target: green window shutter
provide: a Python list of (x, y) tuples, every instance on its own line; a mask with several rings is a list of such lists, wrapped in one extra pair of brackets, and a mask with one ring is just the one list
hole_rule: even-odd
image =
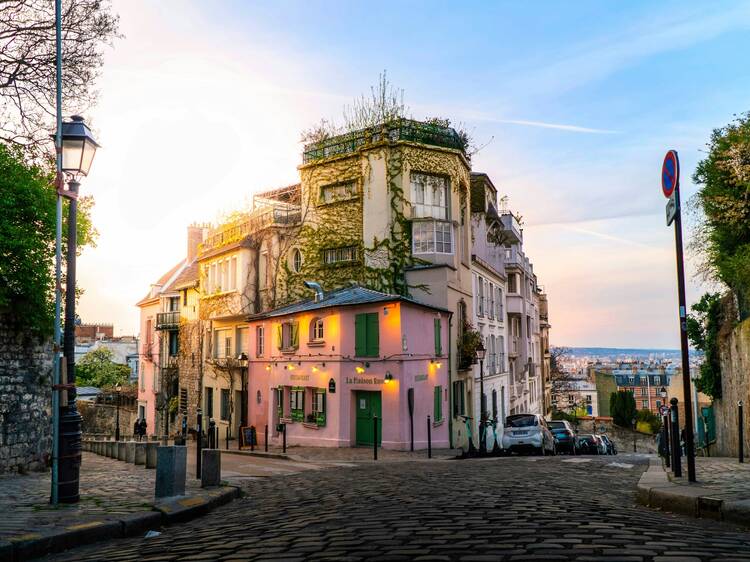
[(442, 387), (439, 385), (434, 387), (434, 418), (433, 418), (435, 422), (442, 420)]
[(435, 348), (435, 352), (436, 356), (442, 356), (441, 327), (441, 320), (438, 318), (434, 318), (434, 330)]
[(283, 336), (282, 325), (278, 323), (277, 328), (277, 346), (280, 351), (283, 347)]
[(366, 335), (367, 339), (366, 348), (366, 356), (375, 357), (379, 355), (379, 322), (378, 313), (367, 313), (367, 324)]
[(355, 356), (361, 357), (366, 355), (366, 323), (367, 325), (366, 314), (357, 314), (355, 317)]
[(299, 344), (299, 322), (295, 322), (291, 324), (291, 340), (292, 348), (298, 348)]

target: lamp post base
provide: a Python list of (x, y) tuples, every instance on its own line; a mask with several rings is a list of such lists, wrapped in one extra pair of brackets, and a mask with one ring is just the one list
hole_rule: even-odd
[(81, 445), (81, 427), (82, 417), (73, 403), (60, 409), (59, 447), (58, 490), (58, 503), (76, 503), (80, 500), (79, 489), (79, 482), (82, 446)]

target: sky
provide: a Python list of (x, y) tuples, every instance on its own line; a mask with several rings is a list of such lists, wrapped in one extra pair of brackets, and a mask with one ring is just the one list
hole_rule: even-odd
[[(135, 305), (154, 281), (185, 256), (187, 224), (214, 221), (234, 209), (248, 205), (254, 192), (297, 182), (302, 148), (299, 134), (323, 118), (340, 122), (343, 108), (374, 85), (384, 69), (393, 84), (402, 90), (413, 118), (440, 116), (463, 125), (483, 148), (472, 160), (472, 169), (488, 173), (513, 210), (523, 216), (525, 249), (549, 298), (552, 345), (666, 348), (679, 348), (674, 233), (666, 224), (659, 169), (667, 149), (680, 152), (683, 200), (696, 192), (690, 178), (712, 132), (749, 108), (750, 2), (427, 2), (281, 1), (269, 2), (113, 0), (124, 37), (107, 49), (98, 88), (100, 102), (85, 114), (102, 146), (81, 191), (95, 196), (94, 221), (100, 233), (97, 248), (85, 250), (78, 264), (79, 285), (84, 291), (78, 311), (84, 322), (113, 322), (116, 334), (137, 334), (139, 315)], [(697, 257), (688, 256), (688, 303), (712, 288), (695, 277)]]

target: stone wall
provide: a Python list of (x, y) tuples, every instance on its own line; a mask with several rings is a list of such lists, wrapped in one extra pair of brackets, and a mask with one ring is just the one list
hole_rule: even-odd
[(51, 456), (51, 399), (52, 351), (50, 343), (42, 344), (10, 326), (0, 316), (0, 473), (46, 470)]
[(594, 433), (605, 433), (616, 445), (618, 452), (633, 452), (633, 444), (635, 438), (636, 451), (640, 453), (656, 453), (657, 451), (655, 436), (650, 434), (635, 432), (630, 429), (615, 426), (611, 421), (598, 419), (596, 421), (596, 428), (594, 431), (594, 420), (590, 419), (584, 419), (579, 421), (579, 434)]
[[(117, 415), (117, 410), (116, 405), (108, 404), (102, 404), (86, 401), (78, 401), (77, 406), (82, 418), (82, 432), (85, 434), (92, 434), (115, 435)], [(119, 419), (120, 417), (120, 432), (121, 436), (129, 436), (133, 434), (134, 423), (137, 418), (137, 407), (133, 404), (129, 404), (120, 406)]]
[(712, 448), (712, 454), (723, 456), (736, 456), (738, 452), (738, 401), (743, 399), (744, 405), (743, 411), (744, 425), (744, 449), (747, 455), (750, 451), (750, 318), (732, 328), (722, 333), (720, 337), (721, 362), (722, 370), (722, 398), (714, 401), (714, 410), (716, 425), (716, 448)]

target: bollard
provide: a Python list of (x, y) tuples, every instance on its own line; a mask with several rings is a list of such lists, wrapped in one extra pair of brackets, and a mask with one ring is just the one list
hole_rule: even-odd
[[(229, 448), (229, 428), (227, 425), (226, 429), (225, 440), (225, 449), (228, 450)], [(241, 449), (241, 440), (242, 439), (238, 438), (238, 450)]]
[(135, 447), (136, 443), (132, 441), (128, 442), (125, 442), (125, 462), (133, 464), (135, 463)]
[(661, 422), (661, 439), (664, 444), (662, 447), (663, 450), (662, 453), (664, 456), (664, 464), (666, 464), (668, 469), (671, 465), (669, 459), (670, 455), (669, 450), (669, 416), (663, 415)]
[(264, 448), (265, 452), (268, 452), (268, 426), (266, 423), (265, 427), (264, 440)]
[(283, 453), (286, 453), (287, 443), (286, 426), (285, 422), (283, 425), (282, 423), (283, 429), (282, 428), (283, 433)]
[(115, 442), (115, 446), (117, 447), (117, 456), (116, 458), (121, 461), (125, 461), (126, 457), (126, 443), (121, 441), (119, 442)]
[(679, 418), (677, 406), (678, 401), (675, 397), (670, 400), (671, 431), (672, 435), (671, 447), (672, 445), (672, 465), (674, 477), (682, 477), (681, 468), (681, 449), (679, 433)]
[(196, 454), (197, 452), (196, 461), (196, 478), (201, 478), (202, 444), (202, 412), (200, 408), (198, 408), (197, 413), (197, 437)]
[(221, 482), (221, 451), (218, 449), (204, 449), (202, 452), (202, 463), (201, 486), (203, 488), (216, 486), (220, 486)]
[(257, 440), (257, 435), (254, 426), (250, 426), (250, 446), (251, 452), (254, 452), (254, 447)]
[(154, 442), (145, 442), (146, 452), (145, 467), (148, 469), (155, 469), (157, 466), (157, 455), (158, 443)]
[(431, 419), (429, 414), (427, 417), (427, 429), (428, 459), (431, 459), (432, 455), (431, 446)]
[(208, 435), (208, 448), (212, 449), (216, 448), (215, 437), (215, 431), (216, 427), (215, 422), (212, 418), (209, 420)]
[(743, 402), (741, 399), (738, 403), (738, 435), (739, 463), (744, 463), (744, 439), (743, 406)]
[(135, 465), (146, 465), (146, 443), (139, 442), (135, 443), (134, 462)]
[(378, 445), (378, 416), (373, 416), (373, 450), (374, 460), (378, 459), (377, 453)]
[(155, 497), (158, 498), (184, 495), (185, 491), (187, 453), (187, 447), (183, 446), (159, 446), (157, 449), (157, 459), (155, 487)]

